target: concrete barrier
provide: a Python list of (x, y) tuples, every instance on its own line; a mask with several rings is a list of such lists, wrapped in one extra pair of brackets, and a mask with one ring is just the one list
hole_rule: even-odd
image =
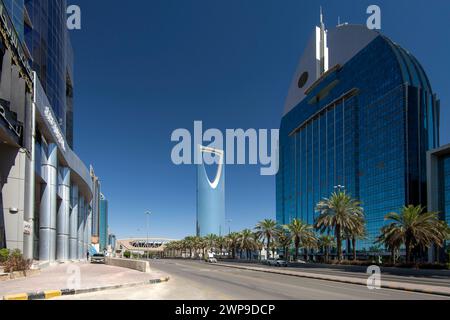
[(150, 273), (150, 266), (148, 261), (134, 260), (129, 259), (113, 258), (106, 258), (106, 264), (108, 265), (125, 268), (136, 270), (141, 272)]

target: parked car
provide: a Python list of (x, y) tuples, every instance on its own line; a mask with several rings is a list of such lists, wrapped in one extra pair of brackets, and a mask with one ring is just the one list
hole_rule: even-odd
[(94, 254), (91, 258), (91, 263), (101, 264), (105, 264), (106, 262), (106, 258), (104, 254)]
[(287, 267), (288, 265), (286, 261), (281, 259), (278, 259), (276, 262), (276, 266), (281, 267)]
[(298, 259), (296, 262), (302, 264), (306, 264), (307, 262), (303, 260)]
[(270, 266), (281, 267), (287, 267), (287, 262), (285, 260), (279, 259), (268, 259), (270, 260), (266, 260), (265, 263), (266, 264)]

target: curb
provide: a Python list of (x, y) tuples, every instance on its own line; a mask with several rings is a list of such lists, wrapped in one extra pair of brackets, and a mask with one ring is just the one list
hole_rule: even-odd
[(24, 293), (12, 295), (7, 295), (3, 297), (3, 300), (12, 301), (23, 300), (48, 300), (54, 298), (63, 296), (76, 295), (95, 292), (125, 288), (137, 287), (142, 285), (157, 284), (170, 281), (170, 277), (161, 277), (163, 278), (149, 280), (144, 282), (134, 283), (119, 285), (115, 285), (93, 288), (81, 289), (77, 290), (73, 289), (51, 290), (38, 292), (34, 293)]
[[(332, 276), (315, 274), (311, 273), (303, 273), (287, 271), (281, 271), (269, 269), (253, 267), (231, 265), (227, 264), (218, 263), (214, 265), (225, 267), (253, 271), (283, 275), (290, 276), (320, 280), (330, 281), (342, 283), (358, 285), (367, 286), (367, 281), (363, 279), (359, 279), (355, 278), (354, 280), (349, 279), (345, 279), (341, 277), (337, 276)], [(385, 289), (398, 290), (417, 293), (437, 295), (443, 296), (450, 297), (450, 291), (440, 290), (437, 286), (432, 287), (422, 288), (418, 287), (412, 288), (405, 287), (402, 283), (389, 281), (382, 281), (381, 288)]]

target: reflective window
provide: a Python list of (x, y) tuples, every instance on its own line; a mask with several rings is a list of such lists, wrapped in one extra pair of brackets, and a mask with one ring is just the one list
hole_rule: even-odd
[[(407, 204), (426, 203), (426, 152), (435, 147), (435, 115), (429, 115), (433, 105), (432, 93), (412, 86), (404, 81), (398, 52), (382, 37), (378, 37), (339, 70), (332, 73), (325, 79), (295, 108), (283, 117), (280, 133), (280, 168), (277, 178), (277, 218), (279, 223), (286, 223), (296, 216), (312, 225), (317, 215), (314, 209), (318, 201), (331, 195), (337, 185), (345, 186), (347, 191), (362, 202), (366, 213), (368, 238), (358, 244), (358, 248), (369, 250), (384, 224), (384, 216), (391, 211), (397, 212)], [(336, 79), (338, 83), (327, 97), (317, 103), (312, 103), (314, 95)], [(349, 92), (354, 92), (344, 99), (335, 100)], [(410, 64), (409, 56), (402, 56), (406, 63)]]

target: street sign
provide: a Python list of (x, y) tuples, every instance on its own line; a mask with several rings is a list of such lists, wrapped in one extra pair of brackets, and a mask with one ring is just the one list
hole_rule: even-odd
[(27, 235), (31, 235), (32, 231), (32, 223), (28, 221), (24, 221), (24, 227), (23, 225), (24, 230), (24, 234)]

